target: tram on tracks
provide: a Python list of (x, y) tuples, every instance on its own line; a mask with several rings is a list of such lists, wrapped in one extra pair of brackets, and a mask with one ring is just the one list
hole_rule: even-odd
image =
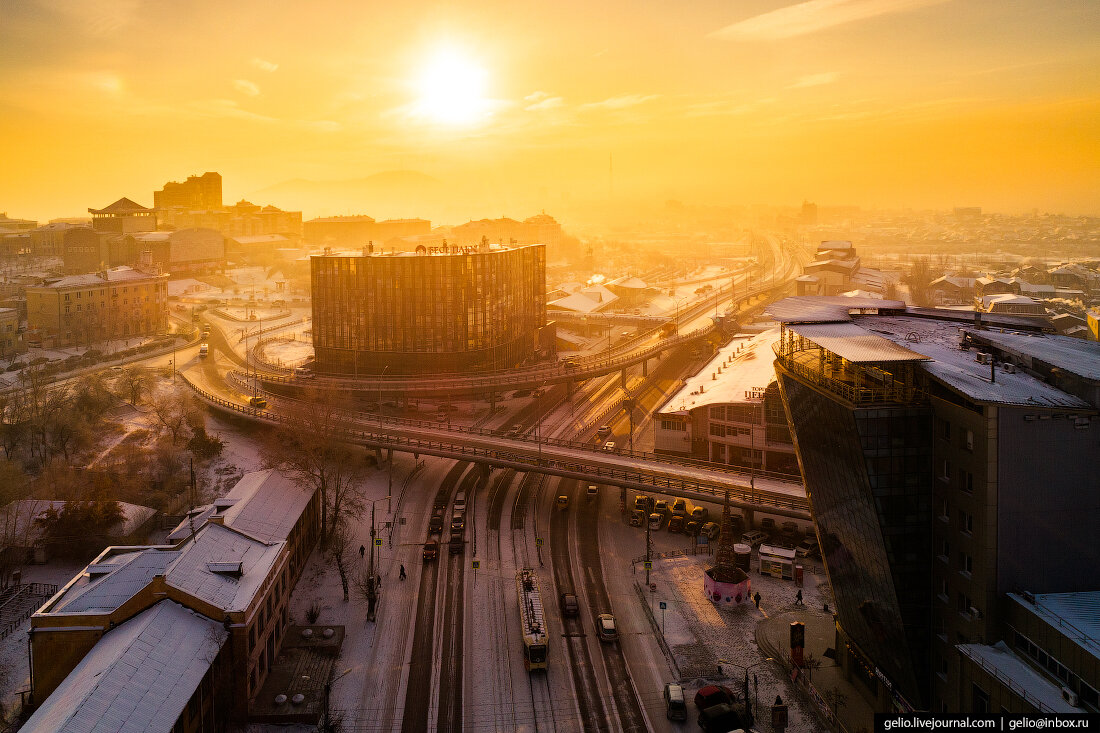
[(525, 667), (527, 671), (548, 668), (548, 636), (540, 588), (537, 576), (532, 568), (524, 568), (517, 573), (516, 579), (517, 593), (519, 605)]

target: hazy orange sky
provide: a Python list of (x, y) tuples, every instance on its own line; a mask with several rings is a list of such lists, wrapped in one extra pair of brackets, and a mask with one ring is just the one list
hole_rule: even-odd
[[(420, 170), (451, 185), (471, 216), (531, 213), (569, 201), (605, 201), (609, 194), (608, 157), (614, 155), (614, 197), (620, 201), (679, 199), (699, 203), (854, 204), (885, 207), (977, 205), (993, 210), (1100, 214), (1100, 6), (1096, 0), (718, 0), (399, 3), (198, 1), (0, 0), (0, 211), (37, 219), (79, 214), (125, 195), (149, 206), (162, 183), (212, 169), (223, 173), (227, 202), (289, 179), (342, 180), (398, 169)], [(377, 216), (425, 215), (414, 201), (379, 212), (365, 200), (360, 211)]]

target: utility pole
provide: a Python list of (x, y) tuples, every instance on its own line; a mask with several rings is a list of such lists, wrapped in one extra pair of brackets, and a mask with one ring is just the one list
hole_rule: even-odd
[(646, 525), (646, 558), (645, 562), (646, 580), (646, 586), (650, 587), (651, 557), (651, 523), (647, 515), (645, 519)]
[(377, 594), (375, 566), (375, 503), (372, 501), (371, 508), (370, 553), (368, 568), (368, 605), (367, 620), (373, 622), (375, 619), (375, 611), (377, 600)]

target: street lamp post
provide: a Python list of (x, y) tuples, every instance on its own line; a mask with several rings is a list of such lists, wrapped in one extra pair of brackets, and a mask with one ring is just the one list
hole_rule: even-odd
[(754, 694), (754, 698), (752, 706), (750, 708), (748, 697), (748, 672), (755, 667), (770, 661), (776, 661), (773, 657), (768, 657), (746, 666), (725, 660), (718, 660), (720, 674), (725, 674), (722, 669), (722, 665), (731, 665), (742, 669), (744, 673), (743, 684), (743, 693), (745, 700), (745, 705), (746, 717), (750, 726), (753, 724), (753, 711), (758, 705), (758, 681), (755, 673), (753, 674)]
[(372, 622), (375, 621), (375, 611), (377, 600), (378, 583), (379, 579), (375, 570), (375, 539), (376, 535), (375, 522), (375, 504), (380, 501), (385, 500), (390, 500), (389, 496), (370, 501), (371, 509), (370, 554), (368, 568), (368, 579), (367, 583), (368, 593), (368, 601), (367, 620)]
[(327, 732), (334, 729), (331, 719), (330, 708), (330, 698), (332, 685), (337, 681), (351, 672), (356, 668), (348, 668), (326, 683), (324, 689), (323, 716), (323, 723), (319, 730)]
[(381, 429), (383, 413), (383, 406), (382, 399), (383, 395), (382, 388), (382, 383), (389, 365), (387, 364), (384, 368), (379, 380), (379, 390), (378, 413), (379, 426)]

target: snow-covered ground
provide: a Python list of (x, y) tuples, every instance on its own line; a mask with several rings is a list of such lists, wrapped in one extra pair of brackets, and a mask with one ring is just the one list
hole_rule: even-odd
[(297, 366), (313, 358), (314, 352), (311, 336), (295, 333), (264, 341), (262, 348), (262, 357), (265, 362), (281, 366)]

